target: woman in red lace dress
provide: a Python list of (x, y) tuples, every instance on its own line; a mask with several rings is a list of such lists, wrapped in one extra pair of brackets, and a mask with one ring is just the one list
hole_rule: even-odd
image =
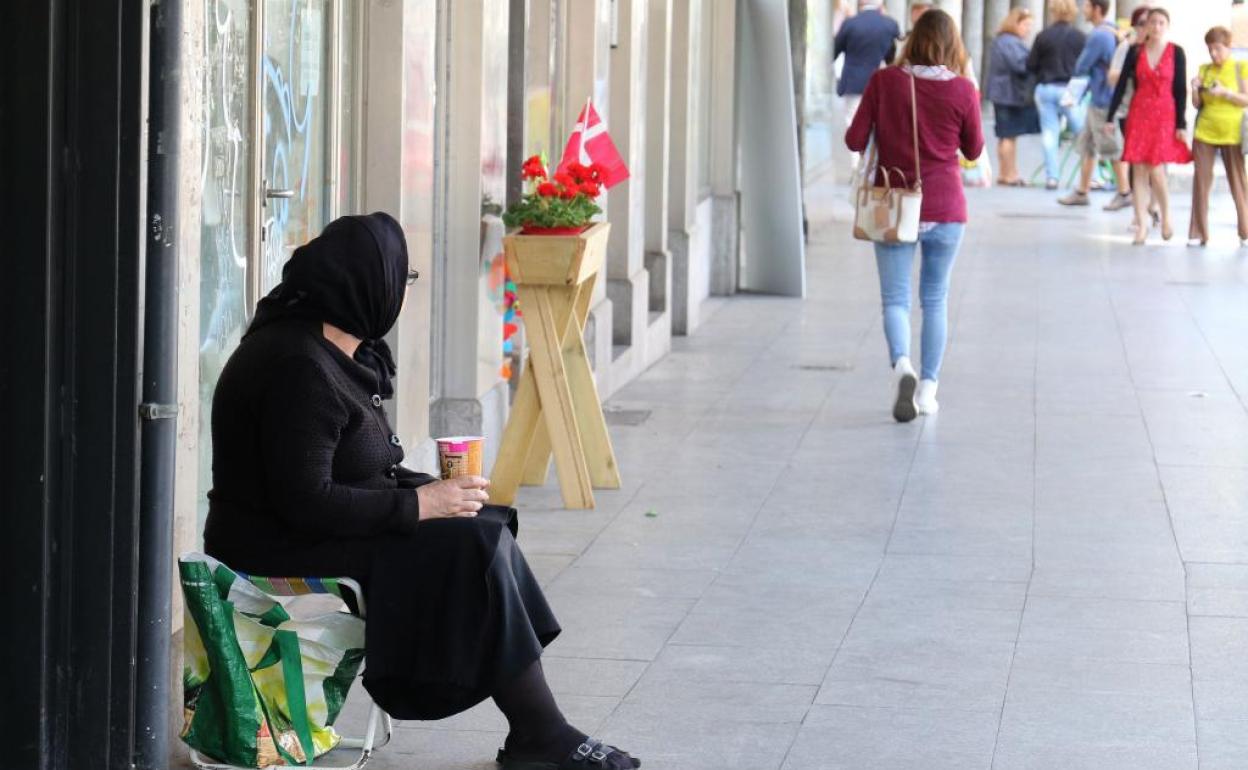
[[(1123, 160), (1132, 164), (1132, 187), (1137, 191), (1134, 202), (1139, 223), (1134, 243), (1143, 245), (1148, 233), (1148, 190), (1159, 205), (1163, 240), (1173, 237), (1164, 165), (1170, 163), (1189, 163), (1193, 159), (1186, 140), (1186, 109), (1187, 93), (1186, 62), (1183, 48), (1167, 41), (1170, 22), (1169, 14), (1163, 9), (1154, 7), (1148, 14), (1146, 40), (1129, 51), (1107, 114), (1113, 115), (1120, 104), (1128, 82), (1134, 83), (1135, 89), (1126, 119)], [(1109, 131), (1115, 130), (1112, 125), (1106, 125)]]

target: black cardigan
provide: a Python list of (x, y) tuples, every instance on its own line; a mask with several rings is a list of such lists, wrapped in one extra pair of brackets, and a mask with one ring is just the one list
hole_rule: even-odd
[(213, 480), (204, 540), (207, 552), (224, 557), (301, 543), (413, 532), (420, 517), (415, 487), (434, 479), (400, 467), (404, 454), (377, 394), (377, 376), (325, 339), (319, 323), (293, 319), (273, 323), (246, 337), (229, 359), (217, 383), (212, 406)]
[[(1172, 85), (1172, 94), (1175, 102), (1176, 130), (1183, 130), (1187, 129), (1186, 118), (1187, 84), (1185, 51), (1181, 46), (1172, 43), (1174, 50), (1174, 75)], [(1119, 79), (1115, 87), (1107, 113), (1111, 118), (1116, 115), (1125, 95), (1128, 81), (1136, 82), (1136, 71), (1142, 48), (1137, 44), (1131, 46), (1127, 53)]]

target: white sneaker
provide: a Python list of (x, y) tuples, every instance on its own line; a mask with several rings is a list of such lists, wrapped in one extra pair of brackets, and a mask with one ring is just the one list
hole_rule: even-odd
[(893, 367), (897, 378), (897, 387), (896, 398), (893, 410), (893, 415), (896, 421), (905, 423), (914, 420), (918, 414), (918, 410), (915, 400), (915, 394), (918, 383), (918, 378), (908, 357), (901, 357)]
[(929, 415), (939, 412), (939, 405), (936, 399), (936, 395), (938, 387), (938, 382), (933, 380), (923, 379), (919, 383), (915, 400), (919, 414)]

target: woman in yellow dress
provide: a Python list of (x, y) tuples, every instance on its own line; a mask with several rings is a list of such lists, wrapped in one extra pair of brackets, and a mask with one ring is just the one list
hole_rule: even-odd
[(1192, 82), (1192, 102), (1198, 110), (1193, 141), (1194, 175), (1192, 210), (1188, 242), (1198, 241), (1203, 247), (1208, 241), (1208, 204), (1213, 181), (1215, 157), (1221, 154), (1229, 186), (1237, 211), (1238, 235), (1242, 245), (1248, 238), (1248, 182), (1245, 177), (1244, 149), (1241, 145), (1241, 127), (1248, 102), (1248, 66), (1231, 58), (1231, 32), (1224, 27), (1214, 26), (1204, 36), (1212, 63), (1200, 66), (1198, 75)]

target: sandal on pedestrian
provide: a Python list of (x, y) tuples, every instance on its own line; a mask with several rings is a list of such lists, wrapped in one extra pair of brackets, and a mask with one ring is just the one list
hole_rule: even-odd
[(504, 749), (499, 749), (496, 759), (502, 770), (626, 770), (640, 768), (642, 764), (640, 759), (631, 757), (628, 753), (594, 738), (587, 738), (578, 746), (561, 763), (543, 759), (527, 759), (522, 756), (512, 756)]
[(1017, 179), (1005, 180), (998, 180), (998, 186), (1011, 187), (1023, 187), (1027, 186), (1026, 181), (1021, 178), (1015, 178)]

